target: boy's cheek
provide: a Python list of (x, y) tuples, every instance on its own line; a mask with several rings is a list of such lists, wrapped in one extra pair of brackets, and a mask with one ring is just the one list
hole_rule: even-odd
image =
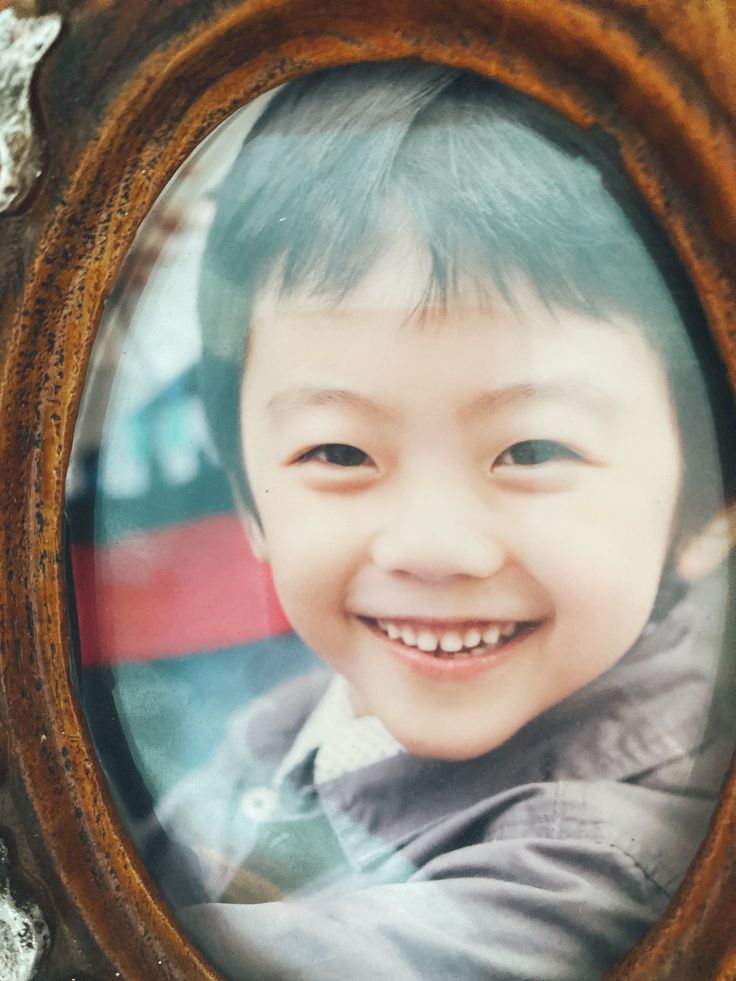
[(262, 491), (257, 500), (263, 544), (272, 561), (286, 562), (290, 553), (301, 556), (300, 561), (311, 561), (317, 564), (337, 550), (345, 556), (346, 562), (356, 550), (364, 545), (370, 527), (362, 507), (339, 499), (338, 495), (321, 494), (275, 481)]
[(663, 530), (657, 542), (653, 540), (648, 529), (613, 523), (607, 527), (600, 515), (589, 522), (571, 520), (558, 526), (553, 534), (540, 528), (526, 555), (519, 557), (526, 573), (546, 591), (551, 609), (558, 622), (563, 621), (571, 628), (606, 635), (624, 636), (623, 644), (634, 638), (644, 626), (654, 605), (668, 551), (668, 536)]

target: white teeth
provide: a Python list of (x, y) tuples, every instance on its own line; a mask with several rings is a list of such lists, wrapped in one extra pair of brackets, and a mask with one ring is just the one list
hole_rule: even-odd
[(412, 627), (408, 626), (403, 626), (400, 631), (401, 641), (408, 646), (416, 646), (416, 634)]
[(458, 632), (452, 631), (448, 631), (443, 634), (439, 641), (439, 645), (442, 650), (447, 653), (454, 653), (460, 651), (463, 646), (463, 641), (461, 636)]
[(390, 621), (379, 619), (376, 625), (392, 640), (399, 640), (408, 646), (417, 648), (425, 653), (433, 653), (439, 651), (446, 654), (453, 654), (463, 651), (476, 654), (483, 653), (486, 647), (496, 646), (501, 638), (508, 638), (516, 632), (518, 625), (516, 621), (502, 621), (484, 628), (472, 627), (465, 630), (448, 630), (439, 634), (427, 627), (414, 627), (408, 624), (400, 624)]
[(485, 629), (482, 633), (482, 639), (485, 644), (491, 645), (497, 643), (500, 635), (500, 628), (497, 626), (493, 626)]
[(437, 648), (439, 643), (437, 637), (429, 631), (424, 630), (419, 632), (416, 643), (417, 648), (425, 652), (434, 652)]
[(481, 632), (476, 628), (471, 628), (465, 632), (463, 639), (463, 645), (467, 648), (472, 648), (477, 646), (481, 641)]

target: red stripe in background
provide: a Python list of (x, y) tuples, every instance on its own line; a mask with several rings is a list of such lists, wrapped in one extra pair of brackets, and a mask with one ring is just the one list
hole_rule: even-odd
[(278, 602), (267, 566), (259, 562), (252, 554), (240, 522), (233, 515), (219, 515), (134, 535), (106, 546), (72, 545), (72, 562), (82, 662), (89, 667), (93, 664), (161, 658), (224, 648), (289, 630), (289, 626)]

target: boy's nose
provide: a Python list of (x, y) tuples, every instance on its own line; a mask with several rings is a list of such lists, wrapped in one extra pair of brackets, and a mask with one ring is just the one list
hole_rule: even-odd
[(451, 500), (451, 496), (436, 491), (415, 497), (386, 518), (372, 545), (372, 560), (382, 571), (407, 575), (428, 581), (438, 581), (457, 577), (488, 578), (497, 572), (506, 563), (506, 550), (489, 525), (488, 515), (477, 512), (468, 501)]

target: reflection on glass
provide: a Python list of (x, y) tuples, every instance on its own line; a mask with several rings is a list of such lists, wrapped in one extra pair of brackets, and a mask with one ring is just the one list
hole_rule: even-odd
[(83, 703), (121, 814), (166, 898), (205, 954), (231, 978), (595, 978), (611, 967), (665, 911), (705, 832), (732, 744), (732, 719), (722, 710), (730, 472), (719, 434), (730, 425), (717, 371), (705, 375), (701, 314), (675, 257), (620, 174), (611, 147), (497, 84), (447, 68), (405, 62), (332, 70), (293, 83), (232, 119), (173, 181), (139, 236), (100, 333), (77, 435), (68, 493)]

